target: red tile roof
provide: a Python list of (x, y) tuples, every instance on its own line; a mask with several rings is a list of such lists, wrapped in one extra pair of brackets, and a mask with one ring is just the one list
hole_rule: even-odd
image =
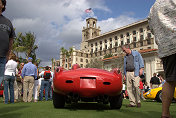
[[(109, 57), (109, 58), (102, 59), (102, 61), (104, 61), (117, 58), (124, 56), (126, 54), (122, 54), (118, 56)], [(146, 49), (142, 50), (139, 50), (139, 53), (143, 53), (159, 50), (157, 49)]]

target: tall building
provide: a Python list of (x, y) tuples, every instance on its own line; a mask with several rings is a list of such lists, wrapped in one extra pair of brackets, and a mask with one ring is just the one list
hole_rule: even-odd
[[(103, 68), (107, 70), (111, 70), (111, 69), (116, 67), (121, 69), (123, 72), (123, 59), (124, 53), (122, 52), (121, 45), (124, 45), (129, 44), (132, 50), (136, 50), (140, 52), (144, 60), (145, 70), (144, 68), (145, 74), (145, 75), (148, 85), (153, 73), (158, 73), (163, 74), (163, 69), (161, 61), (158, 57), (157, 51), (158, 49), (157, 45), (156, 45), (154, 37), (149, 28), (147, 19), (142, 20), (133, 23), (113, 30), (102, 34), (100, 33), (101, 31), (100, 27), (97, 27), (97, 19), (95, 18), (89, 18), (87, 19), (86, 20), (86, 27), (83, 27), (82, 31), (82, 35), (81, 50), (76, 50), (73, 46), (73, 54), (68, 57), (67, 57), (60, 52), (60, 61), (59, 59), (60, 66), (62, 66), (67, 69), (70, 69), (73, 64), (78, 64), (82, 67), (86, 67), (87, 64), (93, 59), (97, 59), (101, 61), (103, 61)], [(103, 59), (105, 55), (107, 55), (108, 54), (114, 55), (112, 57)]]

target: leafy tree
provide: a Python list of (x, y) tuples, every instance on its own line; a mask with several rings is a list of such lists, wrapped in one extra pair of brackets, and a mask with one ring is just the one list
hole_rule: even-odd
[(35, 51), (39, 48), (37, 47), (39, 46), (35, 45), (35, 41), (36, 37), (35, 38), (34, 33), (31, 33), (29, 32), (24, 35), (20, 32), (19, 32), (17, 36), (14, 40), (13, 47), (12, 51), (16, 54), (19, 59), (24, 62), (24, 58), (23, 60), (22, 57), (19, 57), (19, 53), (24, 53), (26, 57), (27, 60), (28, 57), (32, 57), (33, 58), (33, 62), (37, 63), (38, 65), (41, 61), (41, 60), (36, 58), (36, 54)]
[(66, 54), (67, 50), (63, 47), (62, 46), (60, 50), (62, 54), (62, 67), (64, 67), (65, 63)]
[(104, 56), (104, 60), (106, 58), (113, 57), (113, 54), (107, 54)]
[(100, 59), (94, 58), (96, 59), (91, 59), (90, 61), (86, 66), (86, 68), (96, 68), (103, 69), (103, 61)]
[[(67, 62), (68, 67), (67, 65), (67, 69), (69, 69), (69, 64), (73, 65), (72, 64), (73, 50), (72, 46), (71, 48), (68, 49), (70, 50), (67, 50), (63, 47), (60, 49), (62, 53), (62, 67), (64, 67), (65, 63), (65, 59), (69, 60)], [(71, 61), (70, 59), (71, 56)]]

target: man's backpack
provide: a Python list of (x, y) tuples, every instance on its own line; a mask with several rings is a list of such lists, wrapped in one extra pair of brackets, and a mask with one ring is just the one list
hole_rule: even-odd
[(44, 78), (45, 80), (49, 80), (51, 77), (51, 72), (48, 70), (44, 72)]

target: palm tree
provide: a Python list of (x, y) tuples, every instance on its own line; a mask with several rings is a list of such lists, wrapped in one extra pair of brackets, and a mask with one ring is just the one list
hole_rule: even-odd
[(60, 48), (62, 55), (62, 67), (64, 68), (65, 63), (65, 59), (67, 50), (63, 47), (61, 47), (61, 50)]
[(24, 52), (24, 48), (25, 47), (21, 46), (22, 39), (21, 41), (22, 37), (23, 37), (21, 32), (19, 32), (17, 36), (14, 40), (13, 45), (12, 52), (16, 54), (17, 57), (19, 57), (19, 52)]
[(73, 51), (74, 51), (72, 47), (69, 48), (69, 53), (71, 57), (70, 63), (72, 68), (73, 56)]
[(25, 53), (26, 57), (30, 57), (35, 54), (35, 50), (39, 48), (37, 47), (39, 46), (35, 45), (35, 41), (36, 37), (33, 35), (35, 34), (33, 34), (29, 32), (30, 33), (26, 33), (26, 36), (23, 38), (22, 39), (24, 44), (23, 45), (25, 48)]
[(66, 53), (65, 53), (67, 61), (67, 68), (69, 71), (69, 61), (70, 55), (69, 51), (66, 50)]
[(42, 61), (41, 60), (36, 58), (36, 54), (35, 53), (36, 49), (38, 49), (38, 47), (39, 46), (35, 45), (35, 41), (36, 37), (34, 36), (34, 32), (33, 34), (31, 33), (30, 32), (25, 34), (25, 37), (20, 31), (17, 36), (17, 38), (15, 38), (13, 46), (13, 52), (16, 53), (16, 54), (19, 59), (18, 54), (19, 53), (25, 53), (26, 57), (26, 58), (31, 57), (33, 58), (33, 62), (37, 62), (38, 64)]

